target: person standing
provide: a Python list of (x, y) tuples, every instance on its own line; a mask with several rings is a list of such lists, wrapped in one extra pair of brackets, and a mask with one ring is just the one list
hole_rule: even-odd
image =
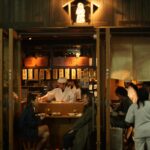
[(93, 141), (92, 142), (90, 138), (94, 138), (94, 136), (92, 137), (93, 132), (96, 130), (95, 127), (96, 110), (96, 106), (93, 97), (92, 99), (93, 95), (94, 94), (88, 93), (85, 98), (84, 101), (84, 108), (82, 116), (78, 119), (70, 130), (64, 135), (63, 142), (63, 150), (67, 150), (71, 148), (73, 150), (82, 150), (86, 149), (87, 150), (92, 148), (89, 146), (93, 144), (91, 143), (95, 140), (93, 139), (92, 139)]
[(134, 127), (134, 135), (135, 149), (138, 150), (144, 150), (146, 144), (148, 150), (150, 149), (150, 100), (148, 98), (148, 91), (144, 88), (140, 88), (138, 91), (138, 99), (137, 103), (132, 104), (129, 108), (129, 109), (125, 118), (125, 121), (130, 125), (132, 124)]
[(113, 127), (116, 127), (125, 128), (126, 126), (124, 119), (125, 121), (125, 117), (129, 107), (132, 103), (132, 102), (128, 96), (126, 89), (124, 87), (118, 86), (115, 91), (115, 92), (119, 99), (120, 103), (119, 105), (113, 112), (115, 112), (116, 115), (114, 116), (112, 112), (112, 114), (110, 119), (111, 123), (112, 128)]
[(67, 86), (67, 87), (71, 89), (75, 97), (75, 101), (78, 100), (76, 101), (81, 100), (81, 89), (79, 85), (77, 80), (72, 80), (72, 79), (68, 81)]
[(43, 96), (38, 98), (38, 101), (41, 102), (48, 102), (54, 100), (60, 102), (74, 102), (75, 98), (75, 97), (72, 91), (70, 90), (72, 89), (67, 88), (67, 79), (65, 78), (60, 78), (57, 80), (58, 86), (59, 87), (52, 89), (54, 90), (52, 90), (48, 92), (47, 93), (47, 94)]

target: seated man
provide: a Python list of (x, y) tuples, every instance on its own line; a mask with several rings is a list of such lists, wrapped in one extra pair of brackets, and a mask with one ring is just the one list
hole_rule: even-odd
[(48, 140), (49, 136), (49, 129), (47, 125), (42, 124), (42, 121), (40, 120), (44, 119), (44, 116), (38, 117), (40, 116), (36, 116), (36, 114), (35, 109), (37, 104), (37, 100), (35, 100), (35, 96), (33, 94), (29, 93), (27, 99), (27, 105), (23, 111), (20, 117), (19, 118), (19, 133), (22, 138), (25, 139), (32, 141), (33, 140), (40, 139), (40, 140), (37, 145), (36, 150), (40, 150)]
[(82, 116), (76, 122), (73, 126), (64, 136), (63, 143), (64, 143), (63, 146), (64, 150), (66, 150), (70, 148), (72, 148), (72, 150), (81, 150), (86, 149), (86, 150), (90, 149), (90, 146), (85, 145), (90, 143), (88, 142), (92, 142), (92, 140), (94, 139), (90, 140), (90, 136), (94, 133), (92, 132), (96, 130), (94, 125), (95, 123), (96, 112), (96, 108), (95, 104), (92, 100), (93, 95), (91, 94), (89, 94), (84, 101), (85, 104)]

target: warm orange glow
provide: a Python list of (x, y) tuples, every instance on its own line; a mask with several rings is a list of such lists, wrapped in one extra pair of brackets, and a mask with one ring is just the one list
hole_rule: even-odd
[(24, 66), (27, 67), (34, 67), (47, 66), (48, 64), (48, 58), (46, 57), (36, 57), (28, 56), (30, 57), (25, 58), (24, 62)]
[(53, 65), (56, 66), (71, 66), (69, 67), (73, 66), (72, 67), (77, 65), (80, 66), (88, 66), (89, 64), (89, 58), (87, 57), (82, 57), (76, 58), (78, 57), (66, 57), (68, 58), (60, 57), (55, 57), (57, 58), (53, 59)]

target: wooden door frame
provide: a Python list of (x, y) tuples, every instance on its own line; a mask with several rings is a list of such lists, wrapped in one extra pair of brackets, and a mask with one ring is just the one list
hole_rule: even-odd
[(106, 36), (105, 40), (106, 38), (106, 150), (110, 150), (110, 36), (111, 38), (110, 32), (110, 28), (106, 28), (106, 33), (105, 38)]
[(3, 29), (0, 29), (0, 149), (3, 149), (3, 81), (2, 83), (3, 79)]
[(101, 126), (100, 121), (101, 123), (100, 107), (100, 102), (101, 104), (100, 97), (101, 97), (100, 92), (100, 64), (97, 62), (100, 62), (100, 30), (98, 27), (96, 30), (96, 38), (97, 36), (96, 41), (96, 60), (97, 68), (96, 66), (97, 70), (97, 101), (96, 99), (97, 107), (97, 115), (96, 119), (97, 127), (97, 150), (99, 150), (101, 146), (100, 143), (101, 145)]
[(8, 69), (9, 78), (8, 76), (9, 90), (9, 106), (8, 104), (9, 108), (8, 110), (9, 112), (9, 150), (13, 150), (14, 145), (13, 142), (13, 123), (14, 125), (13, 121), (14, 119), (13, 110), (14, 106), (13, 95), (13, 29), (10, 28), (9, 31), (9, 43), (8, 48), (9, 46), (8, 53), (9, 60), (8, 65), (9, 63), (8, 67), (9, 71)]

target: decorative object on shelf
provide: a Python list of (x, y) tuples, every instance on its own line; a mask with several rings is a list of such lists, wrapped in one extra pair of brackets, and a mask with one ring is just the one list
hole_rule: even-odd
[(71, 23), (75, 25), (87, 25), (91, 23), (91, 19), (92, 19), (95, 12), (99, 9), (100, 5), (102, 6), (102, 1), (98, 2), (87, 0), (70, 0), (68, 3), (68, 1), (62, 6), (65, 11), (66, 11), (69, 16), (70, 20)]

